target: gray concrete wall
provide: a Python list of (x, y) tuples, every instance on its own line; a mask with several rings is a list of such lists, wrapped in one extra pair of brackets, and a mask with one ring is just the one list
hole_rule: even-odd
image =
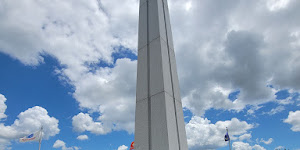
[(188, 150), (183, 113), (180, 95), (180, 91), (176, 67), (176, 63), (172, 35), (167, 0), (140, 0), (139, 29), (138, 54), (137, 88), (136, 99), (136, 110), (135, 133), (135, 150)]

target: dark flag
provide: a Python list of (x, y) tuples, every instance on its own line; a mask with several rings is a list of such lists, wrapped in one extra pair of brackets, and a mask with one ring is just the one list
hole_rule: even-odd
[(228, 134), (228, 130), (227, 132), (224, 139), (226, 140), (224, 141), (230, 141), (230, 138)]

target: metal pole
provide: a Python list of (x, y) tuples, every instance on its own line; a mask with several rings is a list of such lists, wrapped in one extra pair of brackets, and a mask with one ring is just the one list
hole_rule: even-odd
[[(231, 150), (231, 142), (230, 141), (231, 141), (229, 137), (229, 149), (230, 150)], [(228, 129), (226, 126), (227, 135), (229, 136)]]
[(229, 150), (231, 150), (231, 143), (229, 139)]
[(39, 142), (39, 150), (40, 150), (41, 146), (41, 139)]
[(43, 125), (40, 130), (40, 132), (39, 137), (40, 135), (39, 144), (39, 150), (40, 150), (41, 146), (42, 137), (43, 133), (42, 135), (43, 127)]

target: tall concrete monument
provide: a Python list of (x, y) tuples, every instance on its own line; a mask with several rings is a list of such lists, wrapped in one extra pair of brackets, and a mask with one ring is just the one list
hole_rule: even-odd
[(188, 150), (183, 113), (177, 72), (174, 49), (167, 0), (140, 0), (139, 29), (138, 52), (138, 62), (137, 81), (135, 131), (135, 150)]

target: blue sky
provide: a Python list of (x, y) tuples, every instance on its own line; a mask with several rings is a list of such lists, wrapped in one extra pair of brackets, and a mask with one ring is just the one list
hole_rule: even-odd
[[(46, 56), (45, 63), (37, 67), (27, 67), (15, 60), (1, 53), (1, 66), (4, 70), (1, 74), (1, 92), (7, 99), (6, 104), (8, 107), (6, 111), (7, 118), (3, 122), (7, 125), (12, 125), (19, 114), (21, 112), (35, 106), (40, 106), (48, 110), (50, 116), (57, 118), (59, 122), (60, 133), (53, 138), (42, 142), (42, 149), (53, 149), (52, 146), (57, 139), (63, 139), (69, 146), (75, 145), (84, 149), (107, 149), (105, 150), (117, 149), (122, 143), (128, 145), (133, 141), (134, 137), (133, 135), (123, 131), (115, 132), (104, 136), (99, 134), (99, 136), (87, 133), (85, 133), (90, 139), (86, 141), (80, 141), (76, 140), (77, 136), (81, 134), (72, 131), (72, 117), (77, 113), (81, 112), (76, 102), (68, 92), (72, 92), (72, 87), (61, 83), (53, 71), (54, 67), (59, 67), (55, 59), (47, 57)], [(20, 143), (12, 140), (12, 149), (34, 149), (39, 145), (35, 142), (27, 143)]]
[[(50, 57), (45, 57), (45, 62), (38, 67), (28, 67), (4, 54), (0, 54), (1, 66), (3, 72), (0, 76), (1, 85), (0, 89), (2, 93), (7, 99), (6, 104), (8, 107), (6, 111), (7, 118), (3, 121), (5, 125), (11, 125), (20, 113), (25, 110), (34, 106), (40, 106), (48, 110), (50, 116), (57, 118), (59, 122), (60, 133), (54, 137), (50, 138), (49, 140), (43, 141), (43, 149), (51, 149), (54, 142), (58, 139), (63, 139), (70, 146), (75, 145), (82, 148), (91, 150), (100, 148), (103, 149), (117, 149), (120, 145), (124, 144), (128, 146), (134, 138), (134, 135), (123, 131), (114, 132), (106, 135), (97, 135), (86, 133), (84, 133), (90, 137), (87, 141), (80, 141), (76, 140), (77, 136), (81, 134), (72, 130), (72, 117), (81, 111), (76, 101), (69, 92), (73, 92), (72, 87), (60, 81), (53, 71), (55, 68), (60, 67), (56, 60)], [(264, 107), (257, 111), (255, 116), (250, 116), (244, 111), (238, 113), (221, 110), (207, 110), (205, 116), (213, 123), (224, 120), (229, 120), (232, 118), (236, 118), (247, 121), (249, 123), (260, 124), (252, 130), (252, 139), (249, 143), (256, 143), (255, 139), (260, 139), (262, 138), (266, 140), (272, 137), (274, 141), (272, 145), (263, 145), (267, 149), (273, 149), (279, 145), (285, 145), (291, 149), (296, 149), (300, 146), (297, 142), (300, 133), (294, 132), (290, 130), (290, 125), (282, 122), (287, 116), (289, 111), (296, 111), (298, 106), (289, 105), (289, 110), (285, 110), (270, 117), (269, 115), (263, 115), (263, 112), (267, 112), (278, 105), (274, 103), (266, 103)], [(19, 143), (16, 141), (12, 140), (12, 149), (33, 149), (37, 147), (37, 143)], [(286, 99), (290, 95), (287, 90), (283, 90), (276, 93), (278, 99)], [(193, 114), (186, 109), (185, 114), (186, 117), (185, 122), (189, 122), (189, 121)], [(229, 99), (234, 100), (239, 92), (233, 92), (229, 97)], [(223, 147), (222, 149), (227, 149), (227, 147)], [(91, 114), (95, 117), (98, 115)]]
[[(45, 131), (41, 149), (75, 150), (79, 149), (88, 150), (100, 149), (109, 150), (126, 150), (134, 139), (135, 96), (137, 52), (138, 10), (138, 0), (100, 0), (56, 1), (46, 0), (10, 1), (0, 0), (0, 81), (0, 150), (29, 150), (38, 148), (38, 142), (19, 143), (17, 139), (36, 131), (43, 125)], [(224, 136), (228, 127), (234, 150), (260, 150), (282, 148), (296, 150), (300, 149), (299, 139), (300, 135), (300, 45), (299, 14), (300, 2), (296, 0), (282, 0), (230, 1), (222, 2), (215, 0), (169, 0), (171, 19), (180, 85), (183, 104), (189, 149), (218, 149), (223, 150), (228, 149)]]

